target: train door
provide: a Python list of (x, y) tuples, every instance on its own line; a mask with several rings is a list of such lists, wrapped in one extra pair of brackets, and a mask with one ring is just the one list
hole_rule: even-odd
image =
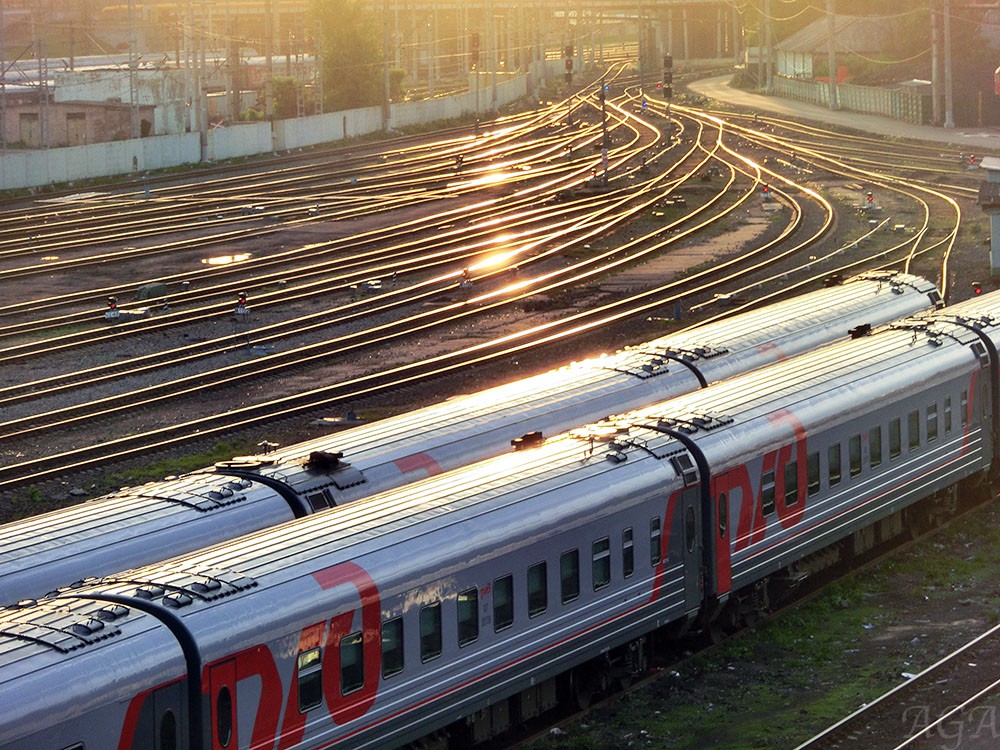
[(185, 750), (188, 746), (188, 741), (184, 709), (185, 705), (184, 694), (182, 683), (178, 682), (156, 690), (152, 695), (153, 715), (153, 729), (154, 733), (152, 746), (152, 750)]
[(701, 580), (702, 548), (700, 532), (701, 518), (700, 486), (687, 487), (681, 494), (682, 556), (684, 571), (685, 601), (685, 611), (690, 612), (699, 608), (702, 600)]
[(209, 689), (211, 712), (211, 724), (212, 750), (233, 750), (238, 747), (236, 697), (236, 662), (233, 659), (211, 666), (209, 673)]

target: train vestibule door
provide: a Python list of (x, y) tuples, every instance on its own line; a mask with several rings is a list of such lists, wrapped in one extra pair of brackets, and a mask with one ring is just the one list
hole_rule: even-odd
[(212, 750), (235, 750), (238, 746), (237, 728), (236, 681), (236, 663), (234, 659), (210, 666), (209, 674), (210, 716), (212, 743)]
[(702, 602), (701, 572), (702, 566), (702, 551), (700, 527), (701, 523), (701, 514), (700, 491), (698, 485), (683, 490), (681, 494), (682, 555), (684, 567), (685, 609), (690, 612), (699, 608)]
[(181, 681), (156, 689), (152, 694), (153, 716), (153, 750), (187, 750), (189, 747), (184, 686)]

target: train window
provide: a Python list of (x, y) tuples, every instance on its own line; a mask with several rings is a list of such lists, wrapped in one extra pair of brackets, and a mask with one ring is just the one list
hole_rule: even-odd
[(420, 645), (422, 662), (427, 662), (440, 656), (442, 651), (441, 616), (440, 602), (421, 608), (419, 617), (420, 625)]
[(797, 462), (790, 461), (785, 464), (784, 471), (785, 490), (784, 493), (784, 502), (786, 507), (790, 507), (794, 505), (798, 502), (798, 477)]
[(228, 747), (233, 737), (233, 701), (229, 686), (223, 685), (220, 689), (216, 697), (216, 736), (218, 743), (221, 747)]
[(728, 525), (728, 501), (726, 493), (720, 493), (717, 503), (718, 528), (720, 539), (725, 539)]
[[(178, 746), (177, 741), (177, 722), (176, 717), (173, 711), (167, 709), (161, 718), (159, 730), (159, 742), (157, 750), (177, 750)], [(81, 743), (72, 747), (82, 750), (85, 746)]]
[(927, 439), (928, 443), (934, 442), (937, 438), (938, 428), (937, 403), (928, 405), (926, 415)]
[(690, 553), (694, 552), (696, 540), (696, 529), (694, 507), (689, 505), (686, 510), (684, 520), (684, 529), (687, 552)]
[(606, 586), (610, 583), (611, 570), (610, 547), (610, 540), (608, 536), (596, 541), (592, 545), (592, 579), (593, 587), (595, 591)]
[(298, 684), (298, 707), (300, 712), (304, 713), (322, 703), (322, 667), (319, 647), (300, 653), (297, 660)]
[(401, 616), (384, 622), (381, 628), (382, 676), (387, 677), (398, 674), (403, 671), (404, 666), (403, 631), (403, 622)]
[(574, 549), (562, 554), (560, 560), (561, 594), (561, 601), (564, 604), (576, 599), (579, 595), (580, 590), (579, 573), (579, 551)]
[(968, 392), (964, 390), (961, 392), (960, 407), (960, 423), (963, 428), (968, 425)]
[(657, 517), (650, 520), (650, 560), (653, 567), (661, 562), (661, 530), (660, 519)]
[(763, 473), (761, 479), (761, 511), (764, 516), (774, 512), (775, 508), (775, 472), (772, 470)]
[(818, 493), (820, 488), (820, 455), (818, 451), (807, 455), (807, 492), (810, 497)]
[(512, 625), (514, 618), (513, 578), (510, 574), (494, 580), (493, 585), (493, 598), (494, 630), (498, 632)]
[(862, 469), (862, 462), (861, 439), (861, 435), (855, 435), (849, 438), (849, 452), (850, 476), (854, 477), (860, 474)]
[(478, 590), (475, 586), (465, 591), (459, 593), (457, 601), (458, 635), (459, 646), (464, 646), (477, 640), (479, 633), (478, 610)]
[(624, 529), (622, 536), (622, 546), (623, 568), (623, 574), (624, 578), (629, 578), (634, 573), (634, 559), (633, 532), (631, 527)]
[(364, 685), (363, 633), (358, 631), (342, 638), (339, 643), (341, 664), (341, 694), (346, 695), (361, 689)]
[(870, 466), (873, 469), (879, 467), (882, 461), (882, 453), (881, 430), (880, 426), (871, 427), (869, 434)]
[(547, 564), (543, 561), (529, 567), (527, 573), (528, 615), (533, 618), (546, 611), (547, 607)]
[(901, 453), (901, 421), (899, 417), (895, 417), (890, 421), (889, 428), (889, 452), (890, 460), (897, 458)]
[(829, 486), (833, 487), (839, 484), (842, 478), (841, 453), (841, 445), (838, 443), (828, 447), (828, 476)]
[(945, 435), (949, 435), (952, 430), (952, 416), (951, 401), (950, 397), (945, 397), (943, 406), (944, 426)]
[(916, 450), (920, 445), (919, 422), (919, 410), (913, 410), (908, 415), (908, 446), (910, 451)]

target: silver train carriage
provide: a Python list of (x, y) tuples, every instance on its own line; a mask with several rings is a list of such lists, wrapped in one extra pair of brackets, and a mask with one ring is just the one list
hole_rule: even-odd
[(548, 439), (541, 443), (186, 556), (122, 573), (0, 613), (0, 750), (23, 748), (391, 748), (429, 734), (465, 748), (553, 705), (562, 692), (584, 702), (607, 682), (645, 669), (652, 635), (671, 636), (718, 619), (731, 622), (762, 604), (771, 589), (808, 575), (819, 560), (857, 552), (906, 529), (926, 509), (951, 503), (958, 483), (974, 489), (991, 470), (996, 452), (1000, 293), (882, 328), (870, 336), (825, 348), (657, 405)]
[(242, 458), (216, 466), (216, 473), (202, 472), (125, 489), (102, 498), (0, 527), (0, 604), (40, 595), (69, 583), (160, 560), (273, 525), (504, 452), (519, 437), (525, 442), (703, 387), (710, 383), (848, 336), (851, 332), (941, 305), (935, 286), (919, 277), (893, 272), (869, 272), (823, 289), (621, 351), (297, 445), (262, 456)]

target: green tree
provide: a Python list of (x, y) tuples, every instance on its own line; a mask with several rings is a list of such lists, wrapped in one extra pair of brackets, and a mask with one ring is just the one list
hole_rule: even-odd
[(313, 0), (312, 10), (319, 24), (322, 49), (322, 83), (325, 112), (375, 105), (383, 100), (383, 49), (380, 19), (359, 0)]
[(275, 118), (280, 119), (294, 118), (297, 114), (297, 98), (298, 94), (296, 81), (292, 78), (288, 77), (275, 77), (273, 81), (274, 111)]

